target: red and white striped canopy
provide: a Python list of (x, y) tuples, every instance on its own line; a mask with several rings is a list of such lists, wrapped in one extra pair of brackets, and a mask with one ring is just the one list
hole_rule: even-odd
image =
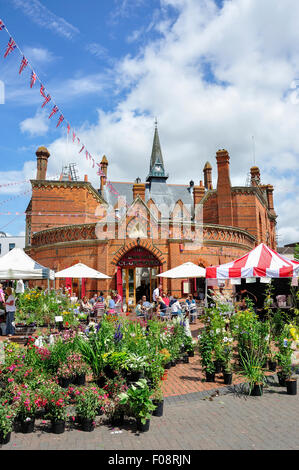
[(273, 250), (262, 243), (242, 257), (234, 261), (218, 266), (206, 267), (206, 278), (219, 279), (241, 278), (258, 277), (280, 278), (291, 277), (299, 277), (299, 262), (285, 258)]

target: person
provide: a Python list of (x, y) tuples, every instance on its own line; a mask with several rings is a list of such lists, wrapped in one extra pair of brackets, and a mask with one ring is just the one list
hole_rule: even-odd
[(156, 287), (153, 291), (153, 302), (157, 302), (157, 300), (160, 295), (160, 290), (162, 289), (162, 285), (160, 284), (159, 283), (158, 287)]
[(4, 304), (5, 302), (5, 295), (3, 290), (3, 286), (4, 285), (0, 284), (0, 302)]
[(114, 314), (116, 313), (115, 306), (115, 302), (111, 295), (108, 295), (106, 299), (106, 302), (107, 314)]
[(142, 300), (142, 305), (146, 308), (151, 308), (151, 303), (147, 301), (146, 296), (144, 295), (141, 300)]
[(81, 313), (87, 313), (89, 315), (91, 313), (92, 309), (92, 307), (88, 300), (89, 299), (85, 296), (84, 295), (80, 302), (80, 306), (79, 309)]
[(144, 309), (142, 304), (142, 300), (139, 300), (137, 303), (135, 310), (136, 315), (139, 316), (144, 316), (145, 314)]
[(178, 316), (178, 315), (182, 315), (182, 311), (181, 306), (179, 302), (177, 297), (175, 295), (174, 297), (174, 301), (171, 305), (171, 314), (172, 318)]
[(14, 327), (12, 324), (14, 321), (16, 308), (15, 305), (15, 298), (13, 294), (11, 287), (7, 287), (6, 292), (7, 298), (5, 302), (6, 314), (7, 314), (6, 323), (6, 335), (10, 336), (14, 335), (15, 332)]
[(118, 311), (121, 312), (122, 301), (122, 297), (121, 296), (118, 292), (119, 291), (114, 291), (113, 294), (113, 299), (115, 303), (115, 308), (120, 310)]
[(105, 311), (105, 301), (103, 293), (104, 292), (100, 292), (100, 296), (97, 298), (96, 302), (95, 302), (93, 307), (95, 316), (100, 315), (98, 314), (103, 314)]
[(161, 296), (163, 301), (168, 308), (170, 301), (170, 300), (168, 296), (164, 291)]
[(255, 302), (257, 302), (257, 298), (254, 294), (244, 289), (240, 290), (236, 295), (236, 299), (237, 305), (238, 306), (240, 310), (246, 310), (247, 306), (246, 302), (246, 298), (253, 299), (254, 299)]
[(188, 312), (190, 316), (190, 324), (195, 323), (196, 319), (196, 315), (197, 311), (196, 306), (196, 302), (192, 294), (189, 294), (187, 300), (186, 298), (186, 303), (188, 308)]
[(93, 296), (89, 301), (89, 302), (92, 306), (93, 308), (95, 303), (96, 303), (98, 296), (99, 295), (95, 294)]
[(163, 300), (161, 296), (160, 295), (157, 299), (158, 305), (157, 304), (158, 309), (158, 313), (160, 313), (160, 316), (165, 316), (166, 314), (167, 309), (167, 305), (163, 302)]

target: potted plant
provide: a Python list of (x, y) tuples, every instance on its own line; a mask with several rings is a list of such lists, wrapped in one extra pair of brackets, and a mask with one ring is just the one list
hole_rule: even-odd
[(86, 374), (90, 371), (90, 367), (86, 364), (81, 354), (76, 353), (72, 353), (67, 359), (67, 364), (69, 368), (72, 373), (71, 375), (72, 377), (72, 383), (73, 383), (80, 386), (85, 385), (86, 379)]
[(73, 370), (69, 367), (68, 363), (63, 363), (58, 367), (57, 372), (57, 376), (59, 385), (63, 388), (68, 388), (69, 385), (74, 382), (74, 377)]
[(154, 392), (151, 397), (153, 404), (156, 408), (153, 411), (153, 416), (155, 416), (159, 417), (163, 416), (164, 398), (162, 390), (160, 385), (155, 388)]
[(10, 441), (11, 435), (11, 433), (13, 429), (13, 424), (15, 416), (15, 411), (12, 406), (11, 406), (4, 403), (0, 405), (0, 445), (2, 445), (6, 444)]
[(214, 355), (214, 341), (212, 336), (208, 330), (204, 330), (199, 339), (199, 350), (201, 361), (201, 363), (206, 375), (206, 382), (215, 382), (215, 372)]
[[(276, 355), (278, 363), (280, 370), (277, 374), (280, 386), (286, 386), (286, 380), (291, 378), (292, 368), (292, 351), (291, 346), (292, 340), (288, 337), (289, 333), (288, 325), (284, 325), (281, 335), (277, 338), (277, 345), (279, 350)], [(289, 386), (295, 387), (290, 384)]]
[(47, 411), (45, 417), (51, 421), (51, 428), (52, 432), (56, 434), (62, 434), (65, 430), (65, 425), (67, 414), (67, 407), (69, 403), (68, 394), (58, 386), (53, 385), (45, 391), (44, 396), (47, 399), (46, 406)]
[(142, 376), (145, 368), (147, 364), (146, 356), (142, 356), (135, 353), (130, 353), (127, 358), (123, 365), (124, 368), (128, 371), (127, 374), (127, 380), (130, 382), (137, 382)]
[(222, 360), (223, 363), (222, 368), (223, 366), (223, 372), (224, 384), (229, 385), (232, 383), (233, 371), (232, 358), (233, 360), (233, 350), (232, 345), (233, 339), (231, 336), (227, 335), (228, 336), (224, 336), (223, 341), (224, 344)]
[(76, 395), (75, 402), (75, 409), (76, 413), (80, 426), (83, 431), (90, 432), (94, 430), (95, 424), (95, 419), (97, 415), (100, 401), (98, 388), (93, 386), (89, 387), (85, 386), (87, 387), (82, 387)]
[(194, 349), (195, 351), (194, 345), (192, 339), (192, 337), (186, 336), (184, 340), (184, 350), (188, 355), (188, 357), (194, 357)]
[(121, 404), (126, 405), (128, 404), (133, 416), (135, 416), (137, 421), (137, 430), (144, 432), (149, 430), (151, 414), (150, 413), (156, 408), (151, 399), (150, 398), (150, 391), (148, 387), (145, 379), (140, 379), (135, 385), (131, 385), (126, 392), (122, 392), (119, 396)]
[(263, 367), (264, 357), (259, 357), (255, 356), (255, 354), (251, 352), (250, 354), (246, 351), (244, 351), (240, 358), (242, 368), (242, 372), (249, 381), (249, 394), (253, 396), (261, 396), (263, 393), (263, 386), (265, 381)]
[(35, 420), (35, 415), (40, 403), (38, 395), (28, 388), (28, 386), (24, 386), (22, 390), (17, 391), (13, 399), (16, 406), (16, 416), (21, 425), (21, 432), (25, 433), (29, 433), (33, 432), (34, 428)]

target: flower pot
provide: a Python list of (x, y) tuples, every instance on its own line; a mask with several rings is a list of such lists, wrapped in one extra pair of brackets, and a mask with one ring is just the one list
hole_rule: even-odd
[(160, 401), (153, 400), (153, 403), (156, 407), (152, 414), (155, 416), (159, 417), (163, 416), (163, 414), (164, 400)]
[(145, 424), (142, 424), (141, 419), (139, 418), (137, 418), (137, 430), (141, 432), (145, 432), (149, 431), (150, 423), (150, 419), (147, 419)]
[(142, 374), (142, 372), (140, 371), (129, 371), (127, 375), (127, 380), (130, 382), (136, 382), (141, 378)]
[(184, 355), (182, 359), (182, 362), (185, 363), (189, 363), (189, 356), (188, 355)]
[(172, 360), (171, 361), (171, 366), (174, 367), (175, 366), (177, 361), (174, 359)]
[(212, 373), (206, 372), (206, 382), (215, 382), (215, 372)]
[(284, 387), (285, 386), (287, 385), (285, 383), (286, 377), (282, 372), (278, 372), (277, 375), (279, 383), (279, 385)]
[(105, 376), (101, 376), (96, 379), (96, 383), (99, 388), (103, 388), (105, 386), (106, 382), (106, 378)]
[(68, 388), (69, 386), (72, 382), (72, 377), (59, 377), (58, 381), (60, 386), (63, 388)]
[(251, 390), (250, 395), (253, 396), (262, 396), (263, 394), (263, 384), (254, 384), (253, 388)]
[(122, 426), (124, 422), (124, 413), (119, 413), (121, 414), (113, 415), (110, 417), (110, 421), (111, 425), (116, 426)]
[(57, 434), (59, 434), (64, 433), (65, 429), (65, 421), (63, 420), (59, 420), (57, 421), (52, 421), (51, 424), (51, 429), (52, 433)]
[(76, 385), (85, 385), (86, 381), (86, 374), (84, 373), (82, 374), (77, 374), (74, 379), (74, 382), (72, 382)]
[(0, 430), (0, 445), (4, 445), (9, 443), (11, 438), (11, 432), (8, 432), (4, 438), (3, 435), (3, 434)]
[(32, 418), (22, 421), (21, 422), (21, 432), (27, 434), (27, 433), (31, 433), (34, 431), (35, 419), (36, 418)]
[(164, 369), (170, 369), (171, 367), (171, 362), (169, 362), (164, 365)]
[(188, 351), (188, 356), (190, 357), (194, 357), (194, 351)]
[(223, 374), (224, 384), (228, 385), (232, 384), (232, 380), (233, 374), (230, 372), (223, 372)]
[(269, 359), (268, 364), (269, 371), (271, 371), (275, 372), (277, 367), (277, 362), (275, 361), (270, 361)]
[(93, 431), (95, 426), (94, 421), (93, 419), (86, 418), (82, 418), (81, 416), (80, 421), (80, 426), (81, 430), (85, 432), (89, 432)]
[(215, 370), (215, 374), (217, 374), (221, 372), (222, 370), (222, 361), (218, 360), (217, 360), (215, 361), (214, 362)]
[(287, 389), (287, 394), (292, 395), (296, 395), (297, 393), (297, 380), (295, 379), (291, 379), (289, 380), (285, 380), (285, 382)]
[(115, 377), (115, 373), (113, 369), (108, 365), (109, 366), (105, 366), (103, 370), (105, 375), (109, 378), (112, 379)]

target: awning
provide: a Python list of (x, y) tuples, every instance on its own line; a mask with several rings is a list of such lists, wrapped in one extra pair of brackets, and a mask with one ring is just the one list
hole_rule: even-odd
[(58, 278), (76, 278), (80, 279), (85, 278), (108, 279), (110, 279), (110, 277), (82, 263), (78, 263), (66, 269), (65, 269), (55, 273), (55, 277)]
[(206, 277), (214, 279), (247, 278), (252, 277), (286, 278), (299, 276), (299, 262), (284, 257), (262, 243), (242, 257), (234, 261), (222, 265), (206, 267)]
[(35, 261), (25, 253), (23, 249), (16, 247), (0, 258), (0, 279), (5, 280), (14, 280), (45, 279), (54, 279), (54, 271), (41, 265)]
[(203, 268), (191, 262), (187, 262), (180, 265), (156, 276), (159, 277), (177, 279), (183, 279), (192, 278), (205, 277), (206, 275), (206, 270)]

